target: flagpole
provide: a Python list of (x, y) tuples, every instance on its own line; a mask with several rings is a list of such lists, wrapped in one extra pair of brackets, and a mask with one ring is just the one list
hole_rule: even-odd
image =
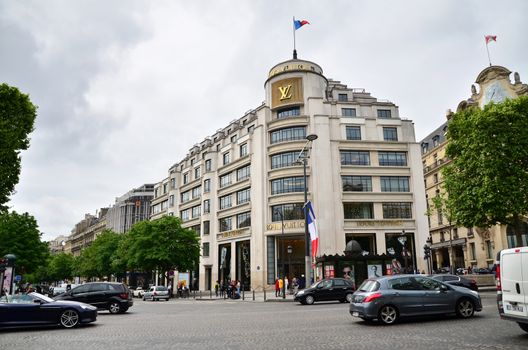
[(492, 65), (490, 57), (489, 49), (488, 45), (488, 41), (486, 38), (486, 46), (489, 63), (490, 68)]
[(293, 55), (293, 59), (297, 59), (296, 45), (295, 30), (296, 32), (295, 25), (295, 17), (293, 17), (293, 23), (292, 21), (293, 27), (293, 40), (294, 46)]

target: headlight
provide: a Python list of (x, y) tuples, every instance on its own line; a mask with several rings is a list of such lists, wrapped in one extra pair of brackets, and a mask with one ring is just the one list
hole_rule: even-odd
[(85, 304), (81, 304), (80, 307), (85, 310), (96, 310), (96, 307), (89, 305)]
[(299, 291), (295, 294), (298, 295), (303, 295), (305, 291), (303, 290)]

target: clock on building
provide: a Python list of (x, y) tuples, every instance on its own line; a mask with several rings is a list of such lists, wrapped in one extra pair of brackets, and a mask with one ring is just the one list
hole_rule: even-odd
[(502, 85), (498, 82), (496, 81), (485, 88), (484, 96), (482, 106), (486, 105), (490, 102), (498, 103), (503, 102), (507, 97), (508, 99), (509, 95)]

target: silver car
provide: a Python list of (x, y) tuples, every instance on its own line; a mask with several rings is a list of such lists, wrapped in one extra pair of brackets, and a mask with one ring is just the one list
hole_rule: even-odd
[(146, 291), (143, 295), (143, 300), (150, 300), (154, 301), (163, 300), (169, 301), (169, 292), (167, 287), (163, 286), (151, 286), (148, 291)]
[(372, 320), (376, 319), (383, 324), (393, 324), (401, 317), (456, 313), (459, 317), (466, 318), (472, 317), (475, 311), (482, 311), (481, 299), (478, 293), (466, 288), (448, 285), (433, 279), (419, 275), (395, 275), (365, 280), (353, 295), (350, 307), (350, 315), (367, 320)]

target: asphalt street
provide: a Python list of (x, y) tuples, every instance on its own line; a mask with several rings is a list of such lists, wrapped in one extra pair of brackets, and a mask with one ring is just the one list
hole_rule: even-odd
[(390, 326), (368, 323), (351, 317), (348, 311), (348, 304), (334, 303), (322, 303), (306, 306), (291, 302), (273, 302), (230, 300), (175, 300), (155, 302), (136, 300), (134, 305), (126, 314), (112, 315), (105, 311), (100, 312), (96, 323), (73, 329), (63, 329), (56, 327), (0, 330), (0, 349), (45, 349), (49, 350), (72, 349), (142, 349), (289, 349), (510, 349), (528, 349), (528, 333), (523, 332), (515, 323), (500, 320), (497, 314), (494, 293), (483, 293), (484, 310), (471, 319), (464, 321), (453, 316), (412, 319)]

